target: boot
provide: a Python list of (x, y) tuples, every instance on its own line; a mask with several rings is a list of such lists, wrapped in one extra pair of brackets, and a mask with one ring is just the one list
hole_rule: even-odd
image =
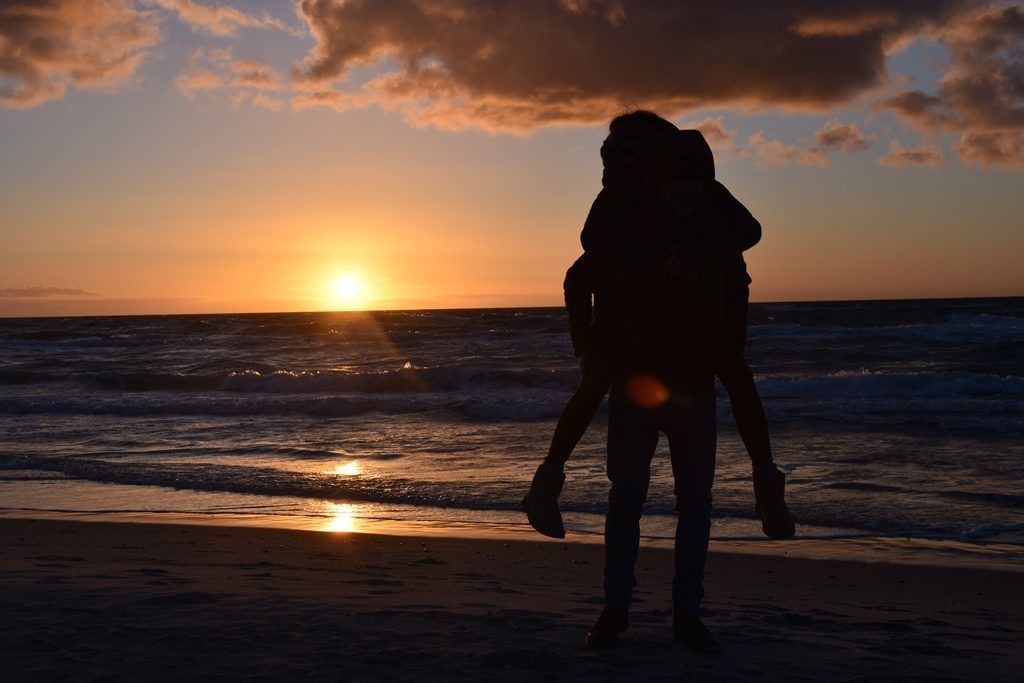
[(603, 610), (596, 623), (586, 635), (586, 642), (589, 647), (597, 649), (610, 647), (615, 644), (619, 635), (628, 628), (628, 608), (615, 608), (606, 606)]
[(713, 654), (721, 651), (721, 646), (718, 641), (705, 626), (699, 616), (674, 616), (673, 621), (673, 635), (675, 639), (681, 641), (697, 652), (708, 654)]
[(558, 507), (558, 497), (561, 492), (565, 479), (565, 474), (558, 467), (546, 463), (539, 466), (534, 476), (530, 490), (522, 502), (522, 507), (525, 512), (532, 527), (541, 534), (555, 538), (564, 538), (566, 533), (560, 511)]
[(754, 488), (756, 503), (755, 511), (758, 517), (762, 522), (762, 530), (766, 536), (776, 539), (782, 539), (791, 538), (795, 533), (795, 524), (785, 502), (785, 474), (771, 464), (770, 471), (766, 468), (762, 471), (755, 470), (754, 479)]

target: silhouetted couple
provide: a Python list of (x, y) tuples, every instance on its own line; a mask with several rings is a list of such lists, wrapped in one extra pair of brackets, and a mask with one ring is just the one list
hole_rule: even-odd
[(661, 431), (668, 437), (678, 510), (673, 588), (674, 635), (698, 651), (717, 652), (720, 646), (698, 617), (709, 534), (716, 445), (715, 375), (728, 391), (736, 423), (752, 462), (756, 512), (768, 537), (785, 538), (794, 535), (794, 524), (784, 501), (784, 476), (773, 462), (766, 417), (744, 354), (750, 278), (742, 254), (760, 240), (761, 226), (715, 177), (713, 153), (698, 130), (682, 130), (651, 112), (637, 111), (614, 118), (600, 153), (604, 164), (603, 188), (595, 200), (580, 237), (584, 253), (567, 272), (564, 287), (574, 349), (581, 362), (582, 379), (559, 419), (548, 455), (538, 470), (523, 504), (533, 527), (543, 534), (559, 538), (566, 535), (557, 503), (565, 478), (563, 467), (610, 388), (606, 471), (611, 484), (605, 530), (604, 611), (586, 637), (592, 647), (610, 646), (627, 627), (640, 534), (639, 525), (650, 479), (650, 466)]

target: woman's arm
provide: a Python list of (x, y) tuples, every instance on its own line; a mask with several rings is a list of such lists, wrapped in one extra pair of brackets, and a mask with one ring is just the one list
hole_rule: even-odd
[(725, 253), (741, 253), (751, 248), (759, 242), (762, 234), (761, 225), (752, 215), (747, 208), (734, 197), (723, 184), (714, 180), (711, 187), (715, 228), (718, 234), (719, 248)]
[(570, 331), (574, 353), (578, 357), (582, 357), (590, 343), (591, 328), (593, 316), (593, 303), (592, 296), (595, 290), (594, 274), (591, 260), (585, 252), (572, 265), (567, 271), (563, 285), (565, 303), (569, 317)]

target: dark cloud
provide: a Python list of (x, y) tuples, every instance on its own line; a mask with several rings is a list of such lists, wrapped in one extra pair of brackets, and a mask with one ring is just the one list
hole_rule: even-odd
[[(599, 122), (627, 106), (649, 106), (670, 115), (712, 105), (820, 109), (839, 104), (886, 82), (886, 50), (909, 37), (941, 26), (968, 5), (964, 0), (848, 0), (825, 3), (812, 0), (665, 2), (646, 0), (493, 0), (484, 4), (470, 0), (301, 0), (300, 9), (318, 43), (294, 76), (310, 93), (297, 98), (295, 105), (326, 104), (340, 109), (371, 104), (401, 109), (412, 122), (454, 128), (473, 126), (501, 130), (528, 130), (544, 124)], [(386, 63), (385, 74), (357, 86), (345, 83), (356, 67)]]
[[(263, 63), (235, 58), (225, 49), (197, 49), (176, 81), (181, 93), (271, 109), (325, 106), (340, 110), (372, 106), (402, 114), (411, 124), (525, 133), (539, 126), (600, 123), (629, 107), (647, 107), (673, 117), (698, 108), (764, 109), (823, 112), (890, 93), (878, 103), (932, 139), (938, 130), (961, 134), (952, 151), (966, 163), (1024, 169), (1024, 10), (1018, 0), (698, 0), (324, 0), (291, 0), (316, 43), (288, 81)], [(0, 0), (0, 106), (29, 107), (63, 96), (67, 88), (113, 88), (133, 78), (159, 37), (158, 23), (172, 14), (200, 33), (225, 38), (249, 27), (294, 31), (277, 18), (246, 5), (205, 0)], [(758, 134), (737, 145), (719, 117), (696, 123), (717, 150), (746, 154), (764, 164), (794, 163), (828, 165), (828, 151), (864, 149), (873, 138), (853, 124), (832, 121), (796, 146)], [(921, 36), (937, 40), (949, 49), (949, 65), (935, 86), (893, 91), (887, 56)], [(945, 155), (935, 147), (904, 148), (897, 141), (883, 163), (943, 163)]]
[(94, 293), (86, 291), (78, 287), (71, 288), (63, 287), (53, 287), (31, 286), (32, 287), (14, 288), (8, 288), (0, 289), (0, 297), (5, 298), (37, 298), (55, 296), (99, 296)]
[(0, 75), (13, 82), (12, 86), (0, 90), (0, 103), (10, 107), (29, 107), (63, 96), (69, 84), (81, 88), (110, 88), (131, 78), (151, 47), (160, 39), (157, 27), (145, 13), (138, 11), (123, 0), (4, 0), (0, 5)]
[(917, 128), (925, 131), (946, 130), (962, 131), (961, 140), (953, 149), (964, 161), (985, 165), (1024, 166), (1024, 157), (1019, 143), (1024, 129), (1024, 10), (1016, 3), (995, 3), (976, 7), (938, 31), (937, 37), (950, 48), (950, 63), (933, 94), (918, 90), (904, 91), (882, 103)]
[(882, 105), (892, 110), (899, 115), (923, 128), (953, 128), (958, 127), (963, 123), (946, 105), (943, 98), (917, 90), (907, 90), (883, 101)]
[(846, 151), (866, 150), (875, 138), (862, 132), (856, 124), (839, 122), (831, 119), (820, 129), (815, 134), (815, 139), (821, 147)]

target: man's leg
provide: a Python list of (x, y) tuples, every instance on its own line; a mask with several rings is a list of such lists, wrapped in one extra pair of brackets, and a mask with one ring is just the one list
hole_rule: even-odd
[(640, 533), (639, 524), (650, 481), (650, 464), (659, 439), (655, 420), (648, 411), (633, 404), (621, 387), (614, 387), (610, 396), (608, 434), (607, 472), (611, 485), (605, 531), (605, 557), (604, 588), (607, 607), (622, 609), (629, 608), (635, 583), (635, 566), (638, 550)]
[(658, 431), (652, 415), (647, 411), (633, 404), (620, 386), (613, 386), (609, 402), (607, 472), (611, 485), (605, 531), (605, 562), (604, 575), (605, 607), (594, 626), (587, 635), (586, 641), (590, 647), (610, 647), (628, 626), (628, 612), (635, 584), (635, 567), (639, 543), (639, 525), (650, 479), (650, 463), (658, 441)]
[(703, 594), (703, 578), (709, 538), (712, 491), (715, 470), (716, 450), (716, 420), (714, 396), (710, 393), (693, 397), (688, 407), (673, 408), (666, 412), (665, 430), (668, 436), (670, 446), (678, 514), (675, 547), (675, 576), (673, 580), (673, 607), (676, 615), (697, 616)]
[(673, 582), (673, 636), (693, 649), (703, 653), (715, 653), (721, 650), (720, 644), (704, 625), (699, 615), (699, 609), (703, 596), (703, 580), (710, 528), (711, 494), (715, 468), (716, 433), (715, 404), (713, 393), (709, 391), (695, 396), (684, 406), (675, 408), (666, 415), (665, 430), (669, 436), (678, 512), (675, 552), (676, 573)]

